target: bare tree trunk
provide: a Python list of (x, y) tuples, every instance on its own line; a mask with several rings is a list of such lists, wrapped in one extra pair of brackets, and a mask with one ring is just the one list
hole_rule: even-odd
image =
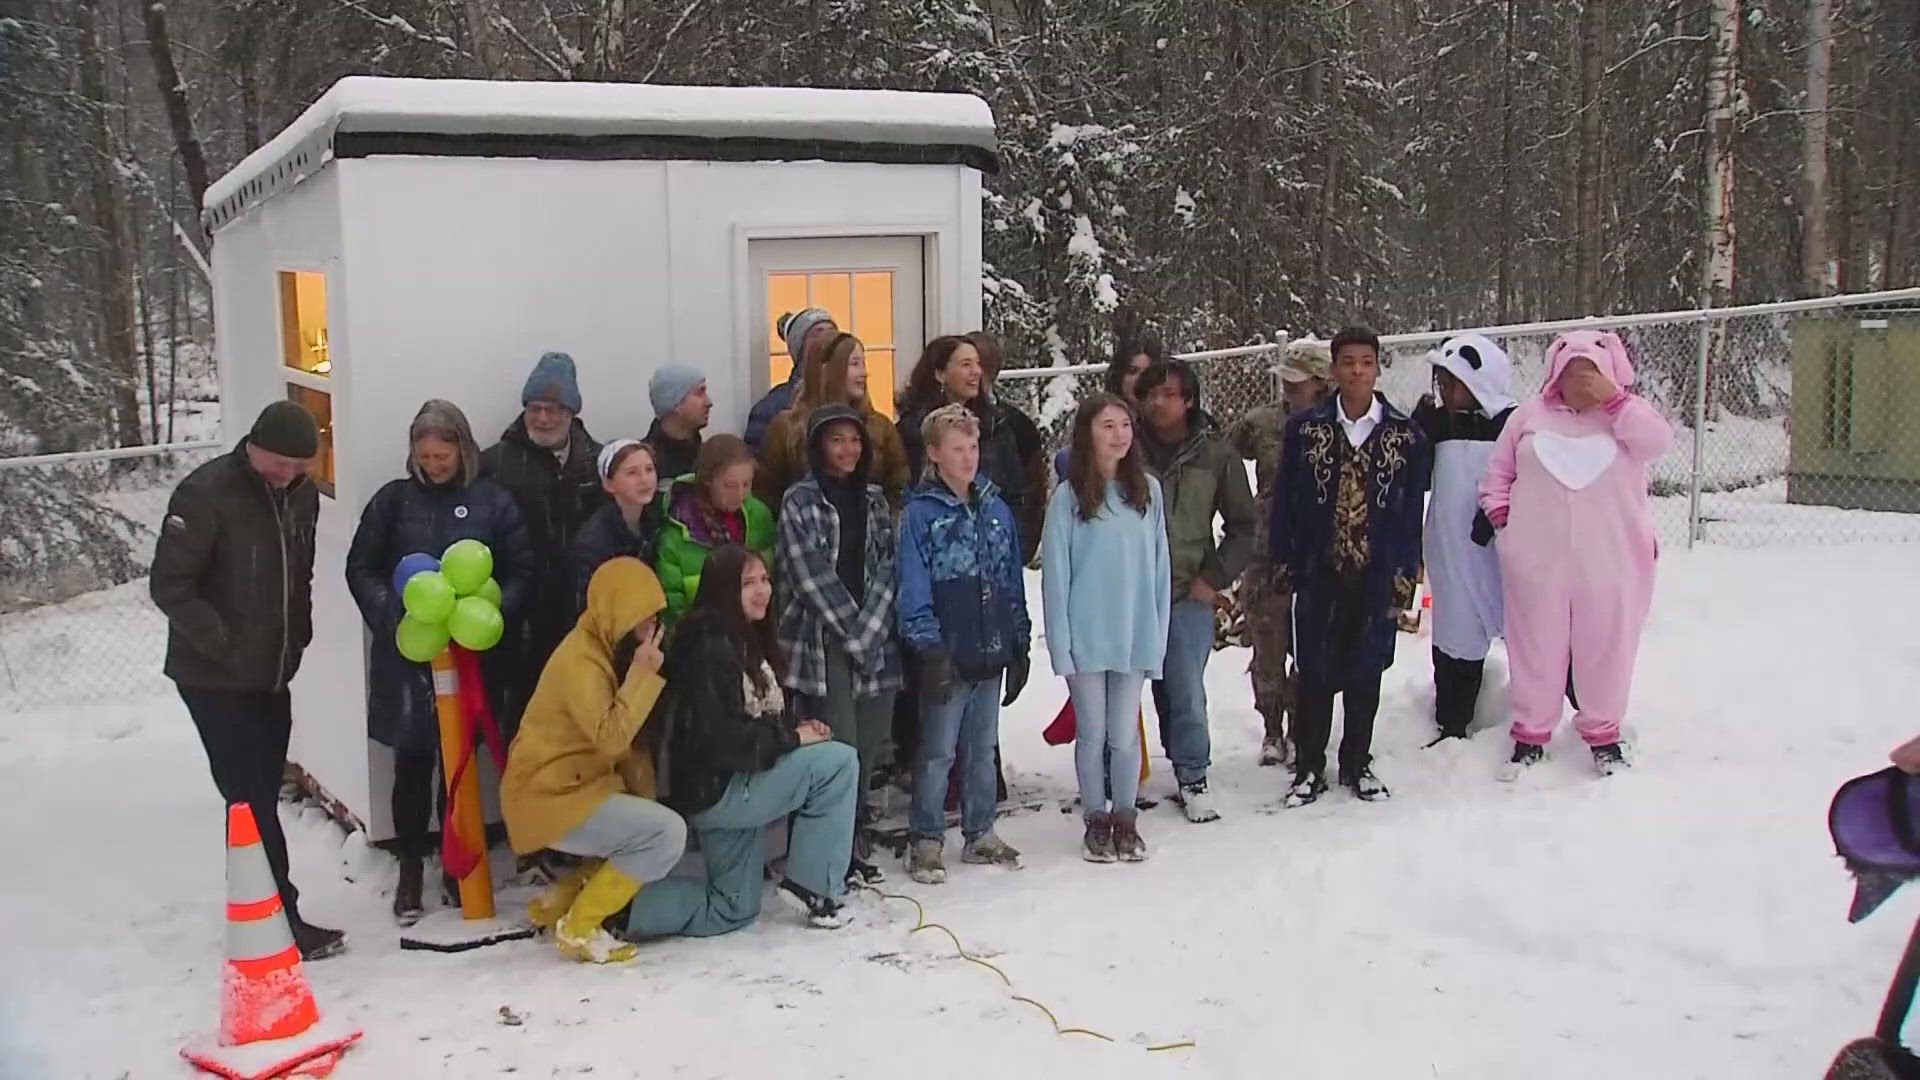
[(1496, 294), (1496, 321), (1503, 324), (1511, 321), (1513, 242), (1512, 197), (1514, 124), (1513, 83), (1514, 36), (1516, 24), (1514, 0), (1505, 0), (1504, 12), (1503, 49), (1501, 95), (1502, 128), (1499, 179), (1499, 228)]
[(112, 126), (105, 63), (108, 48), (101, 35), (98, 0), (73, 0), (83, 40), (79, 52), (79, 88), (82, 99), (88, 103), (90, 135), (90, 195), (100, 242), (96, 263), (101, 288), (100, 335), (114, 379), (115, 429), (120, 446), (141, 444), (140, 418), (136, 389), (141, 374), (134, 339), (135, 320), (130, 239), (120, 213), (120, 195), (116, 172), (119, 162)]
[(1606, 0), (1586, 0), (1581, 9), (1580, 34), (1580, 77), (1579, 156), (1575, 179), (1575, 252), (1574, 297), (1581, 315), (1599, 314), (1601, 308), (1600, 281), (1601, 248), (1603, 243), (1601, 190), (1603, 118), (1600, 95), (1606, 49)]
[(1914, 188), (1916, 138), (1913, 129), (1920, 118), (1915, 116), (1915, 102), (1920, 96), (1920, 81), (1910, 69), (1902, 74), (1907, 85), (1897, 94), (1892, 126), (1894, 142), (1891, 152), (1891, 170), (1887, 183), (1886, 249), (1882, 266), (1881, 289), (1892, 289), (1914, 284), (1916, 273), (1915, 255), (1916, 231), (1920, 231), (1920, 222), (1916, 222), (1913, 203), (1920, 195)]
[(1736, 267), (1735, 188), (1736, 81), (1739, 44), (1739, 0), (1711, 0), (1711, 24), (1707, 86), (1707, 158), (1705, 204), (1706, 247), (1704, 299), (1708, 306), (1724, 306), (1732, 300)]
[(195, 210), (192, 235), (203, 236), (199, 211), (204, 205), (205, 194), (210, 184), (209, 170), (202, 145), (195, 130), (187, 91), (174, 59), (165, 5), (161, 0), (150, 0), (145, 9), (146, 30), (160, 95), (164, 102)]
[(1802, 291), (1809, 296), (1825, 295), (1831, 291), (1828, 243), (1828, 204), (1829, 96), (1831, 77), (1832, 0), (1808, 0), (1806, 97), (1803, 139), (1802, 270)]
[(499, 76), (500, 51), (496, 45), (497, 34), (491, 21), (492, 14), (488, 0), (465, 0), (464, 13), (469, 35), (472, 56), (471, 71), (473, 77), (485, 79)]

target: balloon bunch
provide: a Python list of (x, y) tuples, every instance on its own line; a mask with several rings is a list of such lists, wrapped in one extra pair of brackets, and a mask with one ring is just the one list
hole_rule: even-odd
[(430, 662), (448, 648), (450, 641), (474, 652), (485, 652), (498, 644), (504, 634), (500, 586), (492, 577), (494, 562), (489, 546), (475, 539), (465, 539), (453, 543), (439, 559), (423, 553), (408, 554), (397, 565), (393, 581), (396, 592), (402, 597), (405, 613), (396, 630), (396, 646), (403, 657), (416, 662)]

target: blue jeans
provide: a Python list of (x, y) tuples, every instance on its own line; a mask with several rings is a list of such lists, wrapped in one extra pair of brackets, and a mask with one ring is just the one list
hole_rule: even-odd
[(1210, 761), (1210, 738), (1204, 677), (1215, 635), (1215, 620), (1211, 605), (1185, 597), (1171, 604), (1168, 644), (1163, 665), (1165, 712), (1162, 717), (1164, 748), (1174, 768), (1176, 781), (1182, 785), (1206, 781)]
[(1138, 792), (1141, 750), (1138, 720), (1144, 672), (1101, 671), (1066, 676), (1076, 719), (1075, 763), (1084, 813), (1088, 815), (1108, 810), (1109, 793), (1113, 810), (1133, 810)]
[(950, 774), (957, 754), (962, 764), (960, 797), (962, 834), (970, 841), (991, 831), (996, 811), (997, 774), (995, 765), (1002, 673), (977, 681), (956, 681), (947, 700), (935, 704), (923, 690), (921, 697), (921, 732), (914, 770), (910, 830), (914, 839), (941, 839), (945, 832), (945, 804)]
[(740, 929), (758, 918), (764, 890), (765, 827), (792, 814), (787, 877), (814, 893), (836, 899), (844, 895), (859, 784), (857, 754), (850, 745), (829, 741), (796, 748), (763, 773), (735, 775), (718, 803), (687, 818), (706, 861), (706, 879), (678, 875), (644, 885), (631, 906), (624, 936), (637, 939), (671, 935), (712, 936)]

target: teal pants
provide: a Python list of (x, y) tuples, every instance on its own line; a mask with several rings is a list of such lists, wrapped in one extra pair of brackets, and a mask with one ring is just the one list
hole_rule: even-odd
[(837, 899), (845, 894), (859, 783), (858, 755), (850, 745), (827, 741), (795, 749), (763, 773), (735, 775), (720, 800), (706, 810), (687, 816), (706, 864), (706, 878), (670, 877), (644, 885), (631, 906), (624, 936), (636, 939), (675, 935), (712, 936), (739, 930), (758, 918), (764, 891), (765, 827), (792, 815), (787, 876), (813, 893)]

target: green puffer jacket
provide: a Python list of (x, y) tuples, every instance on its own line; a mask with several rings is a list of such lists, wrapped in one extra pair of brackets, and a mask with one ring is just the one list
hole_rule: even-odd
[[(731, 539), (718, 534), (699, 508), (694, 484), (690, 475), (671, 482), (664, 496), (667, 510), (660, 537), (656, 569), (668, 603), (663, 621), (674, 622), (688, 609), (697, 591), (701, 571), (710, 552)], [(745, 546), (762, 558), (770, 573), (774, 566), (775, 520), (767, 505), (757, 497), (749, 495), (743, 507)]]
[[(1260, 521), (1242, 460), (1229, 443), (1214, 432), (1210, 422), (1195, 409), (1188, 438), (1170, 451), (1147, 440), (1148, 460), (1161, 481), (1165, 500), (1173, 596), (1176, 601), (1185, 598), (1195, 578), (1203, 578), (1216, 589), (1228, 588), (1246, 568), (1254, 553), (1254, 537)], [(1216, 515), (1223, 520), (1222, 536), (1216, 546), (1214, 524)]]

